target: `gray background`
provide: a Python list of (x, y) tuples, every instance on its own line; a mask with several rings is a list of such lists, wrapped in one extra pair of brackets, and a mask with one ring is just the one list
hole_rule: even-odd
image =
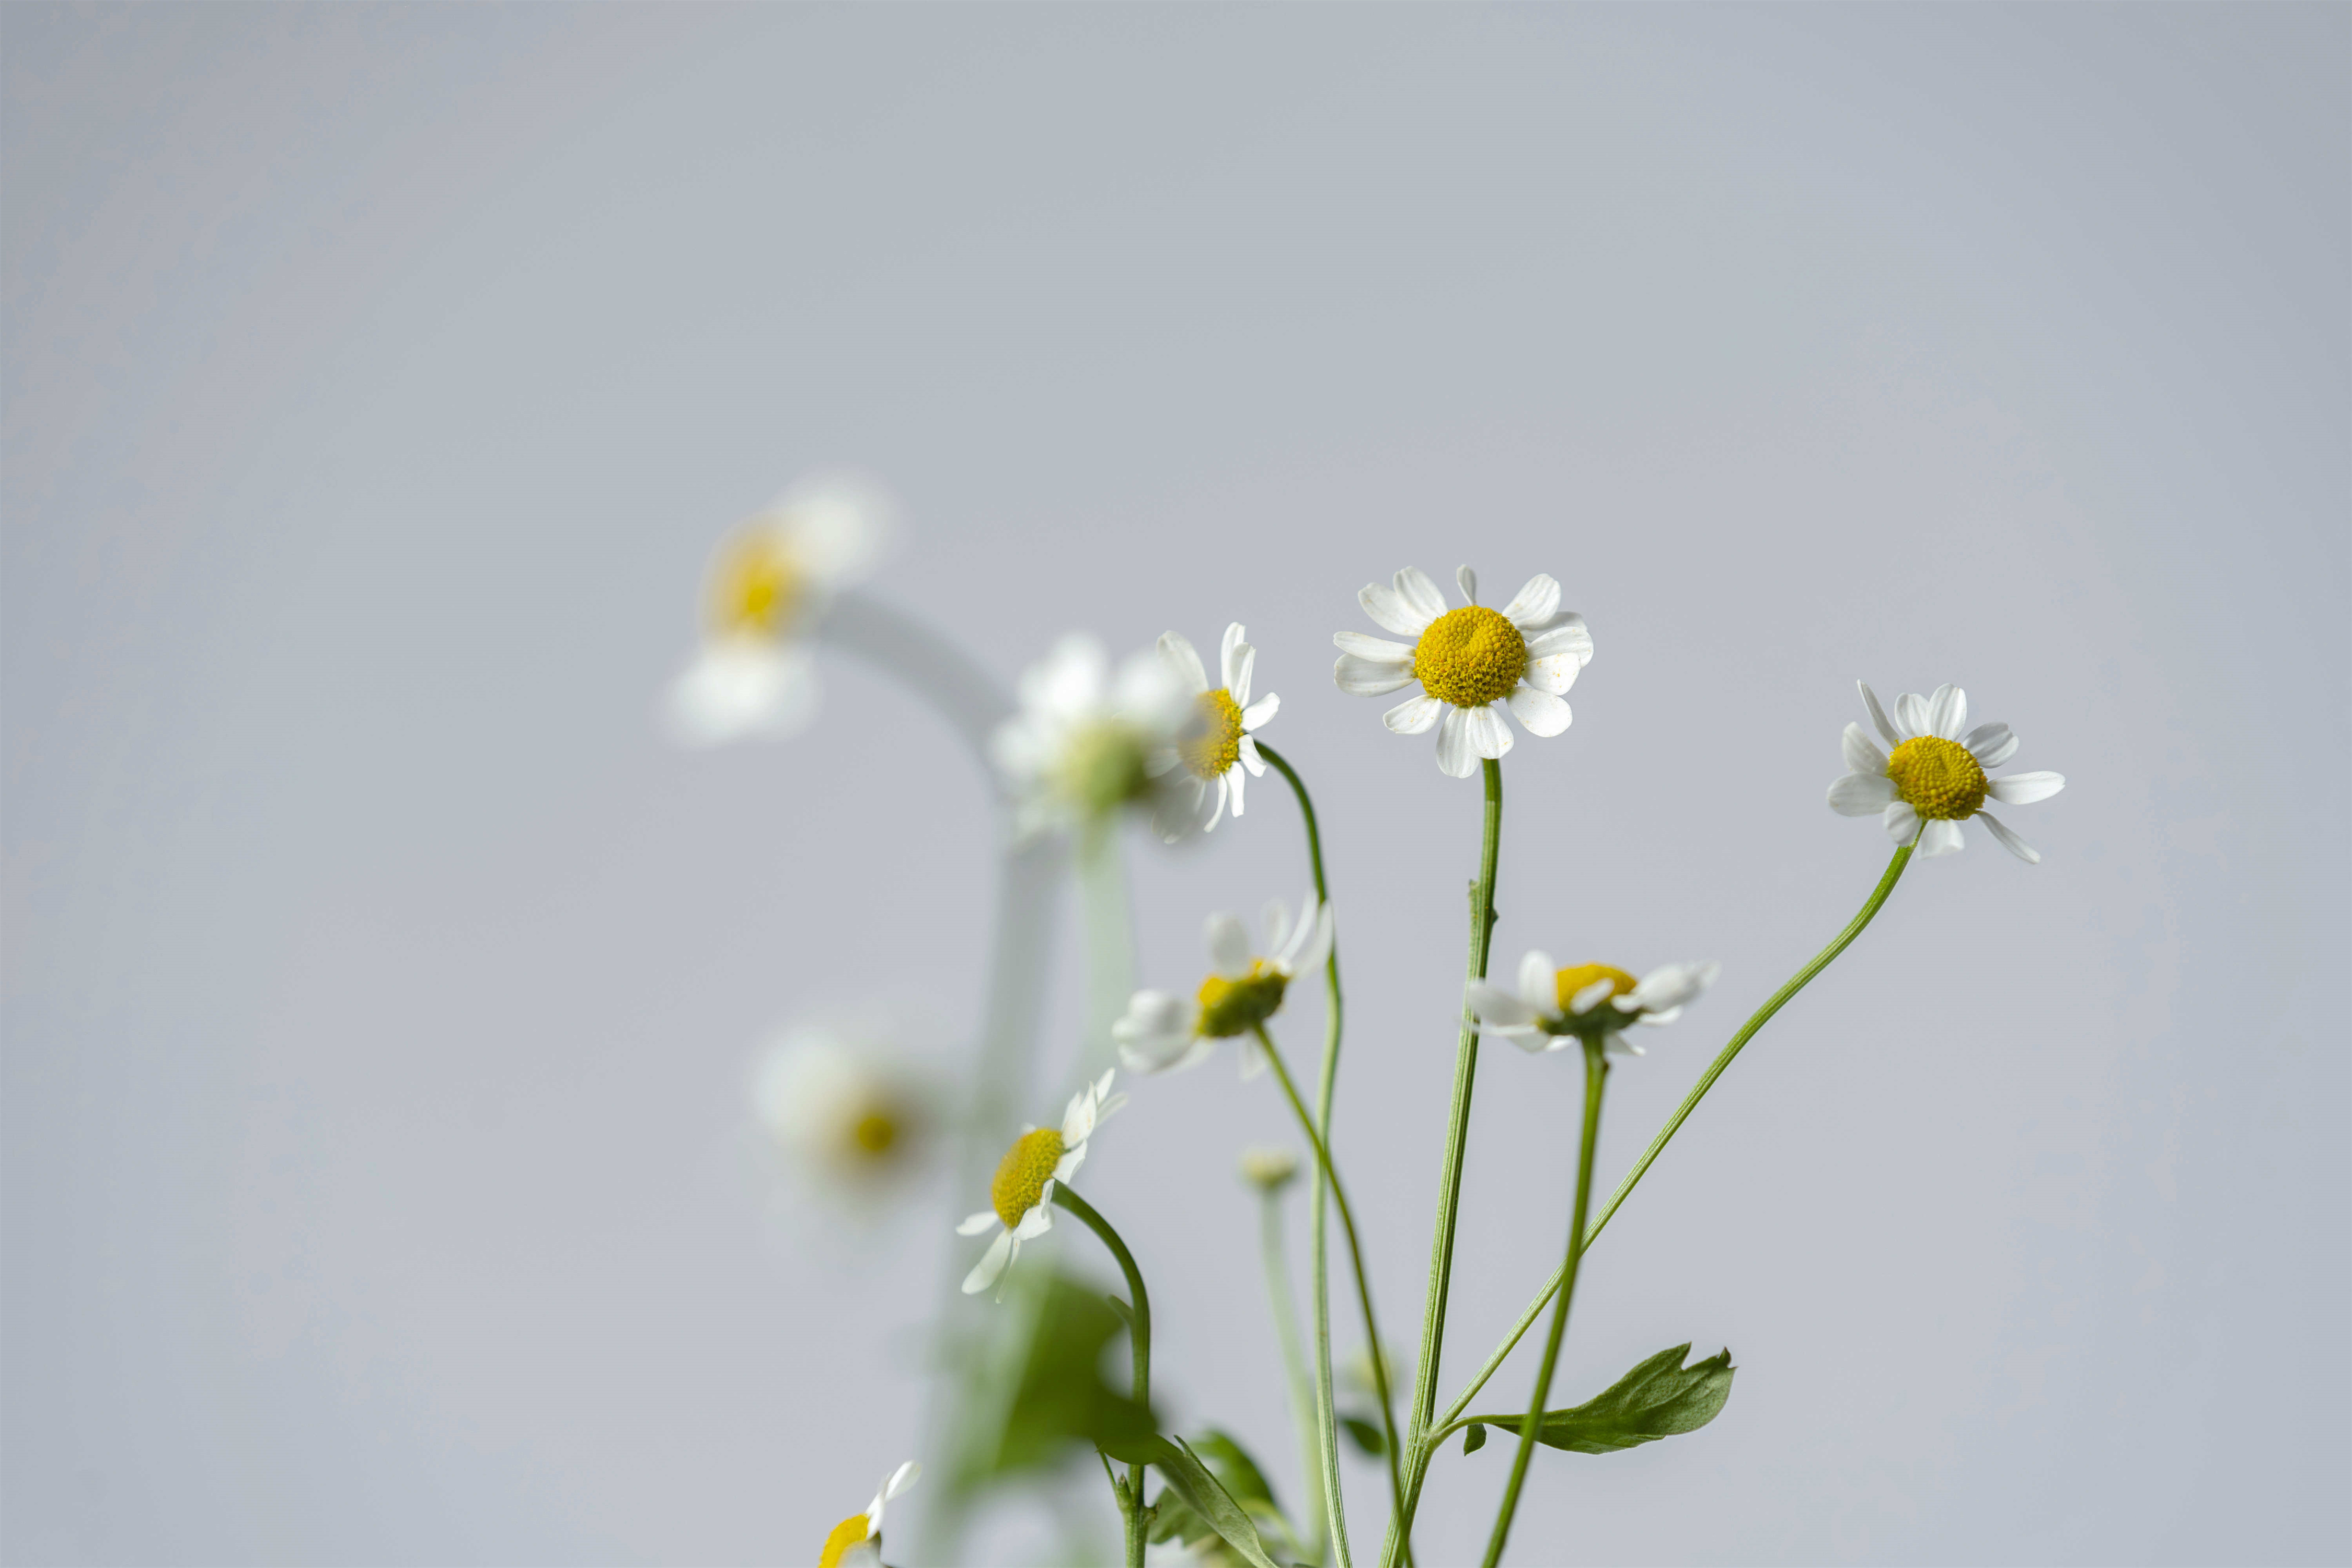
[[(961, 1194), (936, 1184), (871, 1230), (829, 1216), (764, 1159), (747, 1126), (746, 1061), (775, 1025), (826, 1006), (898, 1007), (913, 1052), (952, 1066), (980, 988), (990, 859), (980, 775), (916, 699), (836, 658), (823, 727), (789, 746), (682, 755), (652, 725), (716, 531), (806, 468), (856, 462), (904, 498), (908, 544), (877, 586), (1007, 676), (1072, 626), (1126, 646), (1245, 619), (1327, 818), (1356, 1018), (1339, 1123), (1395, 1337), (1418, 1318), (1477, 801), (1326, 674), (1361, 582), (1470, 559), (1500, 595), (1549, 570), (1597, 635), (1570, 733), (1511, 755), (1499, 952), (1724, 962), (1722, 985), (1614, 1079), (1601, 1166), (1612, 1179), (1738, 1019), (1850, 915), (1885, 862), (1878, 829), (1822, 809), (1857, 674), (1888, 692), (1956, 679), (2070, 788), (2010, 818), (2048, 858), (2029, 868), (1990, 844), (1915, 868), (1874, 931), (1750, 1049), (1596, 1251), (1559, 1382), (1580, 1398), (1664, 1343), (1730, 1344), (1743, 1368), (1727, 1416), (1697, 1436), (1609, 1458), (1540, 1461), (1519, 1562), (2341, 1562), (2347, 1525), (2346, 1079), (2347, 11), (2334, 7), (1277, 10), (13, 7), (5, 9), (5, 1153), (0, 1549), (11, 1562), (799, 1561), (918, 1439), (920, 1339)], [(1084, 1178), (1152, 1270), (1172, 1408), (1236, 1426), (1295, 1483), (1232, 1153), (1283, 1120), (1226, 1062), (1144, 1088)], [(1553, 1264), (1566, 1214), (1573, 1064), (1496, 1051), (1481, 1076), (1448, 1393)], [(1266, 789), (1246, 819), (1187, 857), (1136, 846), (1141, 966), (1164, 984), (1198, 977), (1198, 921), (1304, 882), (1295, 816)], [(1472, 1556), (1505, 1469), (1498, 1449), (1434, 1469), (1422, 1561)], [(1081, 994), (1070, 942), (1035, 1101), (1066, 1092)], [(1004, 1562), (1046, 1552), (1042, 1515), (1010, 1507), (982, 1538)]]

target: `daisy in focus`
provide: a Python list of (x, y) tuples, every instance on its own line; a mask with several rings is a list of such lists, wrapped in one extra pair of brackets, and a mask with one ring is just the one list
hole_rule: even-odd
[(866, 1510), (844, 1520), (828, 1534), (818, 1560), (819, 1568), (880, 1568), (879, 1545), (887, 1504), (911, 1488), (919, 1478), (921, 1467), (912, 1459), (899, 1466), (883, 1483)]
[(1053, 1224), (1051, 1201), (1056, 1184), (1070, 1182), (1087, 1156), (1088, 1141), (1097, 1127), (1127, 1102), (1127, 1096), (1108, 1093), (1115, 1074), (1107, 1070), (1100, 1079), (1082, 1089), (1069, 1100), (1061, 1128), (1026, 1128), (1003, 1155), (991, 1184), (992, 1209), (972, 1215), (957, 1226), (958, 1235), (977, 1236), (995, 1227), (1000, 1233), (961, 1284), (964, 1294), (977, 1294), (996, 1284), (1015, 1259), (1021, 1243), (1049, 1232)]
[(1212, 914), (1205, 924), (1213, 971), (1191, 999), (1155, 990), (1137, 991), (1111, 1031), (1124, 1065), (1136, 1073), (1153, 1073), (1192, 1067), (1211, 1054), (1220, 1039), (1241, 1037), (1241, 1074), (1246, 1080), (1265, 1068), (1264, 1052), (1251, 1033), (1280, 1009), (1289, 981), (1326, 962), (1333, 942), (1332, 910), (1310, 897), (1304, 901), (1297, 926), (1291, 926), (1286, 906), (1279, 900), (1269, 901), (1265, 917), (1266, 957), (1254, 954), (1243, 922), (1228, 913)]
[(1191, 695), (1165, 659), (1145, 651), (1128, 658), (1114, 672), (1100, 643), (1083, 634), (1071, 634), (1023, 674), (1018, 688), (1020, 709), (992, 737), (992, 752), (1015, 799), (1016, 830), (1028, 837), (1062, 826), (1096, 830), (1122, 807), (1151, 806), (1157, 817), (1165, 793), (1174, 785), (1174, 759), (1192, 708)]
[(1679, 1016), (1685, 1005), (1710, 986), (1720, 972), (1718, 963), (1667, 963), (1639, 979), (1621, 969), (1597, 963), (1560, 968), (1547, 952), (1531, 951), (1521, 960), (1515, 994), (1481, 980), (1467, 983), (1465, 1002), (1486, 1031), (1506, 1037), (1530, 1052), (1557, 1051), (1575, 1040), (1597, 1040), (1605, 1047), (1638, 1057), (1643, 1049), (1622, 1037), (1630, 1025), (1664, 1026)]
[(666, 705), (669, 731), (683, 745), (713, 745), (752, 736), (784, 737), (802, 730), (815, 715), (818, 693), (812, 647), (814, 632), (830, 601), (871, 569), (887, 539), (890, 509), (879, 493), (853, 480), (835, 479), (804, 483), (736, 527), (712, 556), (704, 594), (703, 635), (697, 657), (672, 684)]
[(1181, 763), (1184, 776), (1166, 791), (1155, 815), (1155, 828), (1165, 841), (1174, 842), (1193, 831), (1212, 831), (1229, 805), (1233, 817), (1243, 816), (1246, 776), (1262, 776), (1266, 769), (1250, 736), (1276, 716), (1280, 698), (1271, 691), (1253, 703), (1250, 692), (1255, 651), (1246, 641), (1243, 623), (1230, 623), (1221, 643), (1220, 686), (1212, 689), (1202, 659), (1189, 640), (1173, 631), (1163, 634), (1157, 644), (1160, 656), (1195, 707), (1172, 752), (1153, 759), (1154, 774), (1167, 773)]
[(1353, 695), (1381, 696), (1418, 681), (1422, 692), (1385, 712), (1384, 722), (1397, 734), (1418, 735), (1438, 727), (1438, 765), (1450, 776), (1465, 777), (1477, 771), (1479, 760), (1504, 757), (1514, 744), (1506, 709), (1534, 736), (1554, 737), (1570, 726), (1571, 711), (1562, 698), (1593, 654), (1592, 641), (1581, 616), (1559, 611), (1560, 585), (1549, 574), (1537, 574), (1500, 612), (1479, 605), (1475, 574), (1465, 564), (1455, 575), (1467, 605), (1449, 610), (1440, 591), (1426, 575), (1410, 565), (1395, 574), (1392, 588), (1369, 584), (1358, 595), (1368, 615), (1386, 630), (1416, 639), (1409, 645), (1348, 631), (1335, 634), (1337, 685)]
[(2036, 864), (2042, 856), (1983, 807), (1988, 799), (2016, 806), (2048, 799), (2064, 787), (2063, 774), (2035, 771), (1991, 779), (1986, 771), (2007, 761), (2018, 750), (2019, 741), (2006, 723), (1986, 722), (1963, 735), (1969, 709), (1964, 690), (1947, 682), (1927, 698), (1912, 692), (1897, 698), (1893, 723), (1868, 684), (1856, 682), (1868, 714), (1889, 750), (1882, 752), (1858, 722), (1849, 722), (1843, 734), (1843, 758), (1850, 771), (1829, 786), (1828, 805), (1846, 816), (1876, 816), (1898, 847), (1916, 843), (1922, 858), (1950, 854), (1964, 847), (1960, 822), (1975, 816), (2013, 856)]
[(845, 1192), (870, 1193), (919, 1166), (929, 1151), (934, 1119), (926, 1098), (913, 1077), (887, 1064), (878, 1052), (824, 1029), (800, 1028), (788, 1033), (761, 1057), (753, 1068), (751, 1089), (754, 1112), (766, 1131), (816, 1180)]

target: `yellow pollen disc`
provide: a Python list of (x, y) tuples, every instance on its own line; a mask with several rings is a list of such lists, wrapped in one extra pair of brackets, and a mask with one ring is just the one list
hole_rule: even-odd
[(1187, 768), (1196, 777), (1209, 781), (1223, 775), (1237, 763), (1243, 730), (1242, 710), (1229, 689), (1222, 688), (1201, 693), (1196, 700), (1197, 712), (1178, 749)]
[(747, 527), (723, 544), (713, 567), (708, 611), (713, 629), (722, 634), (773, 636), (786, 628), (804, 595), (805, 581), (772, 530)]
[(1199, 1032), (1203, 1037), (1223, 1038), (1239, 1037), (1279, 1010), (1286, 986), (1286, 977), (1272, 969), (1262, 960), (1254, 960), (1249, 973), (1234, 981), (1213, 974), (1203, 981), (1196, 996), (1201, 1011)]
[(1045, 1184), (1066, 1151), (1063, 1137), (1058, 1129), (1044, 1128), (1025, 1133), (1015, 1141), (1001, 1162), (991, 1185), (992, 1205), (1007, 1229), (1016, 1227), (1024, 1215), (1040, 1203)]
[(1919, 736), (1902, 742), (1890, 754), (1887, 772), (1903, 799), (1924, 818), (1962, 820), (1977, 813), (1989, 795), (1989, 779), (1971, 753), (1958, 742), (1933, 736)]
[(850, 1130), (850, 1140), (860, 1153), (877, 1158), (888, 1153), (899, 1138), (899, 1128), (897, 1121), (887, 1110), (877, 1108), (867, 1110), (856, 1120)]
[(835, 1526), (826, 1538), (819, 1560), (819, 1568), (837, 1568), (846, 1552), (866, 1541), (868, 1521), (866, 1515), (861, 1513), (844, 1520)]
[(1431, 624), (1421, 636), (1413, 651), (1413, 673), (1428, 694), (1459, 708), (1481, 707), (1508, 695), (1524, 676), (1528, 659), (1526, 641), (1517, 627), (1497, 610), (1472, 605), (1447, 612)]
[(1623, 970), (1604, 964), (1589, 963), (1559, 969), (1556, 976), (1556, 994), (1559, 1009), (1563, 1016), (1569, 1016), (1570, 1006), (1579, 993), (1604, 978), (1611, 982), (1612, 989), (1602, 1005), (1613, 997), (1632, 993), (1638, 985), (1637, 978)]

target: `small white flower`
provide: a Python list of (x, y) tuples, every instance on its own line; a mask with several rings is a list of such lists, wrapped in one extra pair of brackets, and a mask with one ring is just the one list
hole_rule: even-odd
[(1187, 638), (1171, 630), (1159, 638), (1159, 653), (1183, 690), (1192, 696), (1194, 709), (1175, 747), (1152, 760), (1154, 775), (1169, 773), (1181, 763), (1182, 773), (1165, 793), (1155, 813), (1155, 828), (1166, 841), (1174, 842), (1193, 831), (1212, 831), (1229, 803), (1234, 818), (1244, 815), (1245, 778), (1266, 771), (1251, 735), (1276, 716), (1280, 698), (1271, 691), (1253, 702), (1250, 694), (1256, 649), (1244, 640), (1244, 626), (1239, 622), (1229, 624), (1223, 638), (1219, 686), (1212, 689), (1201, 658)]
[(754, 1068), (751, 1088), (754, 1110), (762, 1126), (817, 1179), (845, 1188), (871, 1189), (919, 1163), (928, 1143), (933, 1117), (914, 1079), (886, 1063), (874, 1049), (856, 1045), (825, 1029), (801, 1028), (787, 1034), (761, 1056)]
[(1418, 680), (1423, 691), (1385, 712), (1384, 722), (1394, 732), (1415, 736), (1439, 725), (1438, 762), (1447, 774), (1464, 778), (1477, 771), (1480, 759), (1500, 759), (1514, 744), (1506, 709), (1536, 737), (1556, 736), (1570, 727), (1572, 713), (1562, 697), (1592, 656), (1593, 643), (1581, 616), (1559, 611), (1560, 585), (1548, 574), (1533, 576), (1501, 612), (1477, 604), (1475, 574), (1465, 564), (1455, 574), (1467, 605), (1449, 610), (1437, 586), (1415, 567), (1397, 572), (1391, 588), (1368, 584), (1358, 597), (1370, 616), (1387, 630), (1417, 639), (1410, 646), (1349, 631), (1334, 635), (1341, 654), (1333, 671), (1339, 689), (1355, 695), (1383, 695)]
[(1883, 752), (1857, 721), (1844, 727), (1842, 750), (1849, 773), (1832, 783), (1827, 804), (1843, 816), (1877, 816), (1897, 846), (1916, 842), (1922, 858), (1958, 852), (1965, 844), (1959, 823), (1972, 816), (1981, 820), (2003, 847), (2030, 864), (2042, 857), (1982, 806), (1988, 799), (2016, 806), (2039, 802), (2063, 789), (2064, 775), (2048, 771), (1990, 778), (1986, 771), (2009, 760), (2020, 743), (2006, 723), (1985, 723), (1962, 735), (1969, 711), (1965, 691), (1947, 682), (1927, 698), (1912, 692), (1897, 698), (1893, 723), (1867, 683), (1856, 682), (1864, 706), (1890, 751)]
[(890, 510), (880, 493), (856, 481), (835, 478), (803, 483), (737, 527), (712, 556), (705, 593), (704, 633), (698, 654), (671, 686), (666, 710), (672, 735), (684, 745), (710, 745), (751, 736), (785, 737), (805, 727), (816, 711), (818, 693), (811, 647), (814, 630), (834, 597), (869, 571), (887, 538)]
[(1667, 963), (1637, 981), (1629, 972), (1601, 963), (1559, 968), (1549, 954), (1532, 950), (1521, 960), (1516, 994), (1480, 980), (1467, 983), (1465, 1001), (1486, 1031), (1508, 1037), (1530, 1052), (1559, 1050), (1578, 1037), (1599, 1037), (1605, 1047), (1641, 1056), (1642, 1048), (1622, 1037), (1628, 1025), (1663, 1026), (1677, 1019), (1685, 1005), (1712, 984), (1721, 968), (1717, 963)]
[(1295, 1178), (1300, 1167), (1300, 1158), (1294, 1149), (1276, 1146), (1254, 1146), (1244, 1151), (1239, 1161), (1239, 1170), (1244, 1181), (1263, 1193), (1272, 1194), (1279, 1191)]
[[(996, 730), (991, 750), (1015, 796), (1018, 831), (1028, 836), (1056, 826), (1095, 827), (1124, 805), (1157, 806), (1165, 789), (1174, 785), (1172, 759), (1191, 707), (1190, 696), (1165, 660), (1148, 651), (1132, 656), (1114, 674), (1100, 643), (1081, 633), (1063, 637), (1044, 659), (1025, 669), (1019, 683), (1020, 710)], [(1165, 764), (1158, 776), (1151, 771), (1156, 761)]]
[(1108, 1093), (1115, 1073), (1107, 1070), (1100, 1079), (1082, 1089), (1069, 1100), (1061, 1128), (1027, 1128), (1013, 1143), (1000, 1163), (991, 1185), (992, 1209), (972, 1215), (956, 1227), (960, 1235), (977, 1236), (995, 1226), (1000, 1233), (961, 1284), (965, 1294), (977, 1294), (995, 1284), (1011, 1266), (1022, 1243), (1052, 1229), (1052, 1198), (1056, 1184), (1069, 1182), (1085, 1160), (1088, 1141), (1097, 1128), (1127, 1102), (1127, 1096)]
[(1204, 930), (1213, 969), (1191, 1000), (1155, 990), (1138, 990), (1111, 1030), (1123, 1063), (1131, 1072), (1150, 1073), (1192, 1067), (1213, 1052), (1219, 1039), (1242, 1037), (1241, 1076), (1252, 1079), (1265, 1067), (1263, 1052), (1251, 1032), (1281, 1007), (1288, 982), (1326, 962), (1333, 941), (1332, 912), (1309, 894), (1295, 929), (1282, 900), (1270, 900), (1265, 914), (1266, 956), (1254, 955), (1243, 923), (1229, 913), (1212, 914)]
[(920, 1477), (921, 1466), (911, 1460), (902, 1464), (883, 1482), (866, 1510), (842, 1521), (828, 1535), (818, 1561), (820, 1568), (880, 1568), (879, 1546), (887, 1504), (912, 1487)]

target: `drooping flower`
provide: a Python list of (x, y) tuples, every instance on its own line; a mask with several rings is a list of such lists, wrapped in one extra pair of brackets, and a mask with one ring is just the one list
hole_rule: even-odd
[(1060, 1129), (1029, 1127), (1013, 1142), (998, 1166), (991, 1185), (992, 1208), (969, 1216), (956, 1227), (959, 1235), (977, 1236), (995, 1227), (1000, 1233), (961, 1284), (965, 1294), (977, 1294), (995, 1284), (1014, 1261), (1021, 1243), (1048, 1232), (1053, 1226), (1052, 1198), (1056, 1183), (1068, 1183), (1082, 1164), (1094, 1130), (1126, 1103), (1127, 1096), (1108, 1093), (1115, 1073), (1108, 1071), (1081, 1089), (1070, 1099)]
[(1438, 765), (1450, 776), (1465, 777), (1477, 771), (1479, 760), (1502, 758), (1514, 743), (1505, 710), (1538, 738), (1558, 735), (1570, 725), (1571, 710), (1562, 698), (1592, 655), (1592, 641), (1581, 616), (1559, 611), (1560, 585), (1548, 574), (1533, 576), (1500, 612), (1477, 604), (1476, 574), (1465, 564), (1455, 574), (1467, 605), (1449, 610), (1438, 587), (1423, 574), (1410, 565), (1395, 574), (1392, 588), (1369, 584), (1358, 595), (1368, 615), (1389, 631), (1417, 639), (1410, 646), (1353, 632), (1335, 633), (1337, 685), (1352, 695), (1383, 695), (1417, 681), (1423, 691), (1384, 713), (1386, 726), (1399, 734), (1421, 734), (1438, 725)]
[(1221, 1039), (1241, 1037), (1242, 1077), (1254, 1078), (1266, 1065), (1253, 1031), (1281, 1008), (1289, 981), (1326, 962), (1333, 940), (1332, 910), (1310, 896), (1304, 900), (1298, 924), (1293, 928), (1282, 900), (1270, 900), (1264, 916), (1266, 956), (1254, 954), (1241, 921), (1222, 911), (1208, 918), (1205, 933), (1213, 969), (1191, 998), (1154, 990), (1138, 990), (1111, 1030), (1124, 1065), (1134, 1072), (1150, 1073), (1189, 1068), (1208, 1057)]
[(671, 686), (666, 708), (670, 731), (682, 744), (712, 745), (751, 736), (783, 737), (802, 730), (815, 714), (818, 694), (812, 645), (814, 632), (834, 597), (869, 571), (887, 538), (890, 508), (879, 492), (855, 480), (835, 478), (805, 482), (741, 523), (721, 542), (711, 560), (704, 594), (703, 634), (697, 656)]
[(992, 740), (992, 752), (1015, 798), (1017, 826), (1026, 836), (1055, 827), (1096, 828), (1125, 806), (1155, 809), (1175, 783), (1173, 762), (1191, 704), (1188, 694), (1166, 661), (1149, 651), (1131, 656), (1113, 673), (1102, 645), (1082, 633), (1062, 638), (1044, 659), (1025, 669), (1019, 683), (1020, 711), (999, 727)]
[(761, 1125), (818, 1180), (846, 1191), (869, 1192), (919, 1165), (934, 1131), (932, 1110), (914, 1077), (892, 1066), (877, 1049), (824, 1028), (802, 1027), (786, 1034), (760, 1058), (751, 1079), (752, 1105)]
[(1171, 781), (1155, 813), (1155, 830), (1171, 843), (1193, 831), (1212, 831), (1229, 804), (1234, 818), (1244, 815), (1245, 778), (1266, 771), (1251, 735), (1276, 716), (1280, 698), (1271, 691), (1253, 702), (1250, 693), (1256, 649), (1245, 641), (1243, 623), (1229, 624), (1221, 646), (1220, 686), (1212, 689), (1201, 658), (1188, 639), (1172, 630), (1160, 636), (1159, 654), (1194, 705), (1173, 750), (1153, 760), (1151, 771), (1163, 774), (1181, 764), (1182, 778)]
[(1596, 1039), (1607, 1048), (1641, 1056), (1643, 1048), (1623, 1037), (1630, 1025), (1662, 1026), (1677, 1019), (1685, 1005), (1712, 984), (1721, 967), (1717, 962), (1667, 963), (1639, 979), (1623, 970), (1597, 963), (1559, 968), (1549, 953), (1532, 950), (1521, 960), (1516, 993), (1481, 980), (1465, 985), (1465, 1002), (1485, 1030), (1509, 1038), (1530, 1052), (1556, 1051), (1579, 1039)]
[(922, 1467), (911, 1459), (900, 1465), (882, 1484), (867, 1509), (839, 1522), (827, 1536), (818, 1559), (819, 1568), (880, 1568), (879, 1546), (887, 1504), (912, 1487), (919, 1478)]
[(2034, 772), (1991, 778), (1987, 772), (2012, 757), (2020, 743), (2007, 724), (1990, 721), (1962, 734), (1969, 715), (1966, 693), (1948, 682), (1926, 698), (1912, 692), (1897, 698), (1893, 723), (1868, 684), (1856, 682), (1868, 715), (1890, 750), (1883, 752), (1857, 721), (1843, 730), (1843, 752), (1849, 771), (1828, 788), (1829, 807), (1843, 816), (1877, 816), (1897, 846), (1916, 843), (1922, 858), (1955, 853), (1965, 844), (1959, 822), (1979, 818), (2006, 849), (2028, 863), (2038, 863), (2041, 855), (1982, 806), (1989, 800), (2019, 806), (2045, 799), (2063, 789), (2064, 776), (2053, 772)]

